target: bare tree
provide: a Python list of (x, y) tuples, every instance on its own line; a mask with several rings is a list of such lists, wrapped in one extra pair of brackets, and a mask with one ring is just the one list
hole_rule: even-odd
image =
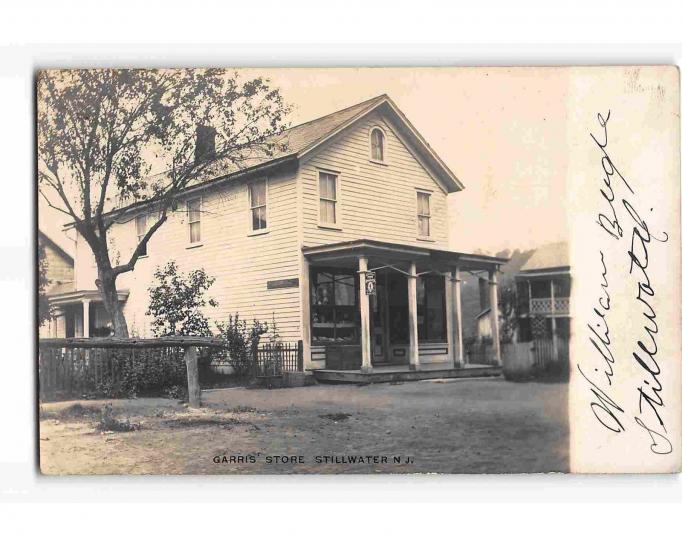
[[(117, 297), (116, 282), (118, 275), (132, 271), (150, 239), (165, 222), (183, 190), (194, 183), (221, 175), (257, 157), (271, 156), (283, 148), (276, 137), (285, 127), (284, 120), (289, 111), (278, 90), (261, 78), (243, 79), (237, 73), (218, 70), (97, 70), (42, 71), (38, 77), (38, 189), (48, 205), (68, 215), (79, 234), (92, 250), (98, 271), (97, 286), (117, 337), (128, 337), (128, 328)], [(110, 254), (109, 230), (125, 209), (111, 203), (148, 203), (156, 217), (127, 260), (119, 264)], [(205, 153), (196, 153), (197, 129), (208, 130), (216, 143)]]

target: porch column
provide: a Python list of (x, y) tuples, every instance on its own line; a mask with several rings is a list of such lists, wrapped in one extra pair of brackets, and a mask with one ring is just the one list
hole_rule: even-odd
[(311, 366), (311, 344), (312, 340), (311, 329), (310, 302), (311, 287), (310, 284), (310, 266), (306, 257), (301, 252), (301, 277), (299, 285), (299, 289), (301, 305), (301, 333), (303, 348), (303, 361), (304, 369), (309, 369)]
[(83, 310), (83, 338), (90, 338), (89, 326), (90, 310), (90, 301), (91, 300), (87, 299), (82, 300)]
[(418, 336), (417, 303), (417, 271), (415, 262), (410, 262), (409, 275), (407, 280), (408, 290), (408, 315), (409, 337), (409, 365), (410, 369), (415, 370), (419, 369)]
[(58, 326), (57, 307), (51, 307), (50, 313), (51, 317), (50, 322), (50, 335), (53, 339), (58, 337)]
[(499, 335), (499, 315), (498, 302), (497, 271), (492, 269), (489, 273), (489, 293), (491, 320), (491, 331), (493, 347), (493, 358), (496, 365), (501, 365), (502, 361), (501, 356), (501, 351)]
[(552, 279), (550, 279), (550, 300), (551, 326), (552, 330), (551, 334), (552, 338), (552, 356), (554, 360), (558, 360), (558, 352), (556, 330), (555, 305), (554, 284)]
[(454, 314), (454, 289), (454, 278), (452, 272), (447, 272), (445, 275), (445, 307), (447, 330), (448, 357), (456, 368), (455, 359), (455, 335), (456, 328)]
[(371, 354), (370, 321), (370, 310), (369, 297), (366, 293), (365, 286), (365, 276), (368, 266), (368, 261), (366, 257), (359, 257), (359, 284), (361, 331), (361, 342), (362, 362), (361, 371), (368, 372), (372, 371)]
[(464, 362), (463, 349), (463, 329), (462, 316), (461, 293), (461, 275), (459, 266), (456, 266), (454, 271), (453, 280), (455, 327), (454, 331), (455, 335), (454, 340), (454, 363), (456, 368), (462, 367)]

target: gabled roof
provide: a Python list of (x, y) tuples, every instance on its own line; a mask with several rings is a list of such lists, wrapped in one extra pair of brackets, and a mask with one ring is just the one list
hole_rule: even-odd
[(38, 236), (44, 240), (46, 244), (52, 248), (61, 256), (72, 266), (74, 265), (74, 259), (63, 247), (59, 245), (51, 238), (41, 230), (39, 228), (38, 232)]
[[(321, 117), (290, 128), (271, 138), (268, 142), (277, 145), (278, 149), (271, 155), (264, 155), (261, 146), (246, 151), (245, 156), (237, 165), (227, 159), (217, 159), (206, 168), (202, 179), (187, 187), (186, 192), (249, 173), (264, 170), (291, 161), (296, 161), (308, 156), (318, 148), (368, 114), (378, 109), (391, 118), (405, 140), (411, 147), (420, 163), (427, 169), (448, 193), (463, 190), (463, 185), (394, 103), (386, 93), (373, 98)], [(117, 209), (118, 212), (143, 206), (148, 203), (135, 203)]]
[(255, 151), (253, 157), (248, 158), (237, 167), (219, 159), (215, 161), (215, 166), (211, 165), (208, 169), (212, 176), (217, 177), (236, 174), (273, 163), (277, 163), (286, 158), (301, 159), (368, 114), (378, 109), (392, 118), (423, 164), (449, 192), (459, 191), (464, 187), (451, 171), (388, 96), (384, 94), (379, 96), (302, 124), (290, 128), (269, 140), (280, 148), (272, 156), (266, 157)]
[(519, 274), (523, 274), (532, 271), (552, 269), (570, 268), (570, 263), (568, 246), (567, 242), (558, 242), (549, 244), (539, 247), (521, 269)]

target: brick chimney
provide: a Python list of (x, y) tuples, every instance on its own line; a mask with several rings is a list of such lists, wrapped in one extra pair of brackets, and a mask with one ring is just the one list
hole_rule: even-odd
[(216, 129), (210, 126), (199, 125), (196, 129), (195, 163), (215, 159), (216, 153), (215, 145)]

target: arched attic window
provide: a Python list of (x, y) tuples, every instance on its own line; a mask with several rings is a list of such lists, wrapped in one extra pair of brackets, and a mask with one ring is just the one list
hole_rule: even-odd
[(378, 127), (373, 127), (370, 133), (370, 145), (371, 153), (370, 158), (375, 161), (384, 162), (385, 160), (385, 134), (382, 129)]

